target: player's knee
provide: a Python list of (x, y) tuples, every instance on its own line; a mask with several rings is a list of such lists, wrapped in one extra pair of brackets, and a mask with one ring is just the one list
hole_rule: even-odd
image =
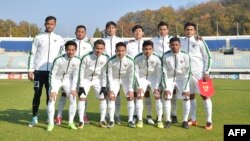
[(81, 98), (80, 96), (79, 101), (85, 101), (87, 99), (83, 98)]
[(127, 97), (127, 101), (133, 101), (134, 99), (134, 97)]
[(115, 101), (115, 95), (114, 94), (110, 94), (109, 97), (109, 101)]
[(64, 93), (63, 91), (61, 96), (66, 97), (67, 96), (65, 92)]
[(190, 100), (194, 100), (195, 98), (195, 94), (190, 94)]
[(146, 91), (144, 95), (146, 97), (150, 97), (150, 91)]
[(203, 100), (208, 100), (210, 98), (202, 95), (201, 96)]

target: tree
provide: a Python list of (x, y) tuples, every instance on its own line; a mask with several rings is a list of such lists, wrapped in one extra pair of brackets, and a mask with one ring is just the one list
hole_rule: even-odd
[(98, 38), (102, 38), (103, 34), (99, 29), (100, 28), (96, 28), (95, 32), (94, 33), (93, 37)]
[(40, 30), (36, 24), (30, 24), (30, 23), (26, 21), (22, 21), (18, 24), (11, 20), (1, 20), (0, 18), (0, 36), (3, 37), (29, 37), (29, 36), (33, 37), (40, 32)]

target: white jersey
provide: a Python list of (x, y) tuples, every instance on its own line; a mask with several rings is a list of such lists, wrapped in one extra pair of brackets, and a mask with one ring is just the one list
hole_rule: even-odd
[(142, 48), (144, 47), (142, 47), (144, 40), (140, 39), (142, 40), (133, 40), (133, 41), (128, 43), (126, 49), (127, 47), (127, 54), (133, 57), (133, 58), (137, 55), (142, 52)]
[[(76, 90), (77, 83), (78, 79), (79, 68), (80, 64), (80, 58), (76, 56), (70, 59), (66, 54), (62, 54), (64, 55), (59, 56), (54, 60), (50, 74), (50, 82), (49, 80), (51, 87), (51, 91), (54, 92), (54, 85), (58, 85), (56, 83), (59, 79), (61, 82), (70, 80), (71, 81), (71, 85), (70, 90)], [(55, 92), (57, 92), (56, 90)]]
[(187, 38), (181, 39), (181, 49), (188, 53), (191, 59), (191, 69), (192, 73), (205, 73), (209, 74), (209, 69), (210, 71), (212, 61), (211, 57), (210, 52), (205, 42), (200, 40), (196, 40), (193, 35), (193, 37), (189, 38)]
[(151, 56), (147, 57), (142, 53), (139, 53), (135, 58), (135, 73), (136, 79), (139, 85), (138, 87), (140, 88), (142, 84), (139, 84), (144, 82), (142, 81), (138, 81), (142, 79), (147, 80), (154, 80), (155, 82), (153, 86), (151, 86), (155, 89), (158, 89), (161, 81), (162, 73), (162, 65), (161, 58), (157, 55), (154, 52)]
[(77, 44), (77, 50), (75, 54), (77, 56), (81, 58), (84, 57), (82, 56), (92, 51), (93, 49), (90, 43), (86, 42), (86, 39), (85, 38), (81, 40), (75, 39), (72, 40)]
[(189, 87), (190, 71), (190, 58), (188, 54), (183, 51), (180, 51), (176, 54), (175, 54), (170, 51), (169, 51), (165, 53), (164, 54), (162, 59), (163, 65), (164, 76), (163, 78), (165, 86), (165, 87), (169, 87), (167, 86), (172, 85), (168, 83), (174, 83), (179, 81), (183, 82), (182, 83), (183, 88), (180, 89), (184, 91), (189, 91)]
[(157, 36), (152, 38), (151, 41), (153, 42), (154, 46), (154, 52), (161, 57), (162, 57), (164, 53), (170, 50), (169, 46), (169, 42), (172, 37), (173, 36), (167, 35), (164, 37), (163, 37), (159, 35)]
[(29, 71), (37, 70), (42, 71), (50, 71), (51, 69), (52, 63), (55, 58), (63, 52), (64, 48), (64, 41), (62, 37), (52, 32), (51, 33), (45, 32), (36, 36), (33, 40), (32, 47), (29, 58), (29, 63), (28, 65)]
[(106, 63), (107, 63), (109, 59), (108, 55), (104, 54), (100, 55), (101, 56), (96, 56), (94, 52), (93, 51), (83, 56), (81, 61), (80, 70), (80, 87), (84, 87), (82, 86), (85, 85), (83, 82), (84, 79), (90, 80), (91, 81), (97, 79), (101, 80), (101, 83), (103, 87), (106, 87)]
[(105, 38), (103, 38), (103, 40), (105, 43), (105, 48), (106, 54), (108, 54), (111, 58), (114, 54), (115, 56), (115, 52), (116, 44), (119, 42), (124, 42), (122, 39), (116, 36), (108, 36)]
[(108, 62), (107, 67), (108, 71), (107, 72), (108, 82), (111, 91), (115, 88), (113, 87), (118, 87), (120, 86), (115, 86), (113, 82), (115, 80), (121, 81), (126, 83), (129, 91), (133, 91), (134, 77), (134, 62), (132, 58), (129, 56), (127, 55), (120, 59), (116, 56), (111, 57)]

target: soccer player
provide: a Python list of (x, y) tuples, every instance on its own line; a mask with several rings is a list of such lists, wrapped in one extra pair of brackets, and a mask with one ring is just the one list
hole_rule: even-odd
[(171, 51), (165, 52), (162, 59), (163, 63), (164, 79), (165, 88), (163, 98), (164, 96), (164, 106), (166, 118), (165, 128), (170, 128), (171, 124), (170, 111), (171, 113), (171, 100), (173, 96), (174, 89), (176, 89), (177, 93), (176, 94), (178, 99), (183, 99), (183, 121), (182, 126), (187, 129), (189, 128), (188, 123), (188, 117), (190, 109), (190, 102), (189, 97), (190, 95), (189, 90), (190, 68), (190, 58), (188, 54), (180, 50), (181, 45), (180, 42), (179, 38), (175, 37), (174, 37), (170, 39), (170, 45)]
[[(89, 41), (87, 37), (86, 36), (86, 27), (83, 25), (78, 25), (75, 31), (76, 39), (73, 39), (73, 41), (77, 43), (78, 48), (75, 55), (81, 58), (82, 58), (83, 55), (89, 53), (91, 50), (92, 52), (92, 47), (90, 43), (87, 41)], [(58, 113), (56, 119), (56, 125), (60, 125), (62, 121), (62, 114), (63, 108), (65, 104), (66, 100), (66, 93), (64, 92), (62, 92), (62, 96), (60, 98), (58, 105)], [(85, 108), (84, 115), (84, 123), (87, 124), (89, 123), (86, 113), (86, 109)], [(87, 107), (87, 99), (86, 102), (86, 106), (84, 107)]]
[(162, 114), (163, 112), (162, 107), (163, 109), (159, 88), (160, 84), (162, 75), (162, 67), (161, 58), (153, 52), (154, 49), (153, 42), (149, 40), (143, 42), (143, 53), (138, 54), (135, 58), (135, 68), (136, 74), (135, 72), (136, 79), (138, 83), (137, 89), (136, 106), (137, 111), (138, 121), (136, 125), (137, 127), (142, 128), (143, 126), (142, 114), (143, 112), (143, 102), (144, 94), (146, 91), (148, 86), (150, 89), (153, 93), (155, 97), (156, 103), (156, 110), (158, 118), (157, 119), (157, 127), (160, 128), (164, 128), (162, 121)]
[(58, 57), (54, 60), (50, 74), (50, 100), (49, 100), (47, 109), (49, 122), (47, 127), (47, 131), (52, 131), (54, 127), (54, 123), (55, 105), (57, 95), (60, 88), (63, 88), (70, 102), (69, 107), (69, 118), (68, 125), (70, 129), (72, 129), (76, 130), (77, 128), (73, 122), (76, 111), (76, 101), (77, 93), (76, 89), (77, 87), (78, 77), (80, 62), (80, 58), (75, 56), (75, 53), (77, 49), (77, 44), (73, 41), (70, 41), (66, 42), (65, 47), (66, 54), (62, 55)]
[(105, 48), (105, 42), (102, 40), (96, 40), (94, 44), (94, 51), (91, 52), (83, 56), (81, 62), (79, 78), (80, 78), (79, 90), (78, 95), (79, 93), (78, 111), (79, 117), (79, 124), (78, 128), (83, 128), (84, 125), (83, 118), (84, 113), (85, 109), (85, 102), (87, 98), (90, 88), (93, 86), (95, 94), (95, 97), (99, 99), (100, 101), (100, 107), (99, 105), (100, 111), (100, 126), (102, 127), (106, 127), (105, 117), (107, 108), (107, 103), (105, 97), (107, 95), (106, 84), (106, 64), (109, 58), (108, 55), (104, 54)]
[[(132, 32), (134, 35), (135, 40), (132, 41), (127, 44), (127, 54), (134, 58), (137, 55), (142, 52), (142, 45), (144, 41), (143, 38), (144, 34), (144, 30), (142, 26), (140, 25), (136, 25), (132, 28)], [(148, 89), (145, 93), (145, 102), (147, 109), (147, 121), (148, 123), (153, 125), (154, 123), (154, 122), (151, 115), (151, 99), (149, 93), (150, 93)], [(136, 123), (138, 119), (136, 113), (136, 109), (135, 107), (134, 118), (134, 123)], [(136, 90), (134, 91), (135, 95), (136, 95)], [(135, 101), (136, 103), (136, 100)]]
[[(115, 47), (118, 42), (122, 42), (124, 41), (120, 38), (116, 36), (117, 26), (116, 22), (110, 21), (106, 23), (105, 31), (106, 33), (106, 37), (104, 38), (103, 39), (105, 43), (105, 47), (106, 53), (110, 56), (108, 57), (113, 57), (111, 56), (115, 55)], [(116, 99), (116, 107), (115, 111), (116, 119), (116, 123), (119, 124), (121, 123), (120, 114), (120, 106), (121, 102), (120, 99), (120, 95), (118, 92), (118, 95)]]
[[(198, 80), (202, 80), (200, 79), (206, 80), (210, 79), (209, 75), (209, 71), (211, 67), (212, 60), (211, 57), (210, 52), (205, 42), (201, 40), (197, 40), (195, 39), (196, 31), (196, 25), (193, 23), (187, 22), (184, 26), (184, 30), (186, 37), (187, 38), (182, 39), (181, 42), (182, 46), (182, 50), (186, 51), (190, 56), (191, 60), (191, 68), (192, 76), (190, 82), (190, 93), (191, 111), (190, 109), (191, 118), (188, 125), (197, 126), (196, 115), (196, 104), (195, 93), (200, 93), (198, 87)], [(206, 118), (207, 122), (205, 128), (208, 129), (212, 129), (212, 103), (210, 98), (201, 95), (202, 98), (204, 102), (204, 106), (206, 113)]]
[[(158, 25), (158, 27), (159, 35), (152, 38), (151, 40), (153, 41), (154, 45), (154, 52), (158, 54), (158, 55), (162, 57), (164, 53), (170, 50), (169, 45), (169, 40), (174, 36), (169, 35), (169, 26), (167, 22), (161, 21)], [(174, 90), (173, 96), (171, 100), (172, 114), (171, 112), (172, 123), (177, 123), (177, 112), (176, 114), (177, 108), (177, 100), (176, 95)]]
[(112, 128), (114, 125), (115, 104), (115, 100), (120, 89), (120, 87), (123, 91), (127, 99), (128, 119), (128, 126), (132, 128), (136, 127), (133, 121), (134, 105), (134, 95), (133, 91), (134, 75), (134, 62), (132, 58), (130, 56), (126, 55), (126, 44), (122, 42), (120, 42), (116, 44), (116, 55), (110, 58), (107, 65), (107, 70), (108, 68), (107, 75), (108, 83), (109, 87), (108, 96), (108, 108), (110, 119), (109, 123), (108, 124), (108, 128)]
[(64, 47), (64, 41), (61, 36), (58, 35), (53, 32), (55, 27), (56, 27), (56, 18), (52, 16), (48, 16), (45, 20), (45, 32), (38, 34), (34, 39), (32, 44), (32, 48), (30, 53), (29, 62), (28, 69), (29, 67), (28, 79), (32, 81), (34, 81), (34, 95), (32, 105), (32, 120), (27, 126), (32, 127), (38, 123), (38, 111), (40, 103), (40, 99), (42, 92), (43, 85), (45, 85), (46, 91), (46, 97), (47, 95), (46, 103), (48, 103), (49, 97), (49, 75), (51, 68), (53, 60), (61, 53)]

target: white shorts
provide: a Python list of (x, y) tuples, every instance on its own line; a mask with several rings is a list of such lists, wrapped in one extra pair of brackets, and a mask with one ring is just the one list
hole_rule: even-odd
[[(143, 78), (141, 78), (138, 80), (140, 87), (141, 88), (142, 88), (144, 92), (144, 93), (140, 95), (143, 96), (144, 96), (144, 94), (147, 90), (151, 90), (151, 92), (153, 92), (155, 88), (152, 87), (155, 86), (157, 82), (156, 83), (156, 79), (152, 78), (147, 79)], [(148, 89), (149, 86), (150, 89)]]
[(198, 84), (198, 80), (201, 80), (203, 76), (203, 74), (201, 73), (193, 73), (190, 78), (189, 89), (190, 87), (190, 94), (192, 94), (199, 93), (200, 94), (199, 88)]
[(172, 99), (174, 88), (175, 90), (175, 86), (177, 88), (176, 91), (176, 95), (178, 99), (186, 99), (186, 97), (182, 96), (182, 94), (184, 90), (183, 88), (185, 84), (183, 83), (186, 83), (187, 79), (183, 80), (179, 80), (173, 81), (173, 79), (168, 79), (166, 83), (167, 87), (167, 91), (168, 89), (171, 93), (171, 95), (167, 97), (169, 98), (167, 99)]
[(101, 81), (98, 79), (94, 79), (91, 81), (87, 79), (84, 79), (83, 82), (84, 86), (83, 84), (83, 87), (85, 91), (86, 95), (83, 94), (79, 97), (82, 98), (87, 98), (89, 91), (91, 87), (92, 86), (93, 86), (95, 94), (95, 98), (100, 99), (104, 99), (104, 94), (101, 94), (100, 96), (101, 85)]
[(58, 92), (61, 87), (66, 94), (67, 96), (68, 97), (71, 91), (71, 89), (70, 89), (72, 84), (71, 80), (65, 80), (67, 79), (63, 80), (63, 82), (60, 80), (55, 80), (53, 84), (51, 84), (52, 88), (50, 88), (51, 90), (51, 92), (55, 92), (58, 93)]
[(113, 84), (110, 85), (110, 89), (109, 90), (114, 92), (115, 98), (117, 96), (120, 89), (123, 90), (125, 96), (127, 97), (127, 94), (129, 90), (129, 84), (130, 86), (129, 82), (125, 81), (123, 81), (120, 79), (114, 79), (111, 83)]

